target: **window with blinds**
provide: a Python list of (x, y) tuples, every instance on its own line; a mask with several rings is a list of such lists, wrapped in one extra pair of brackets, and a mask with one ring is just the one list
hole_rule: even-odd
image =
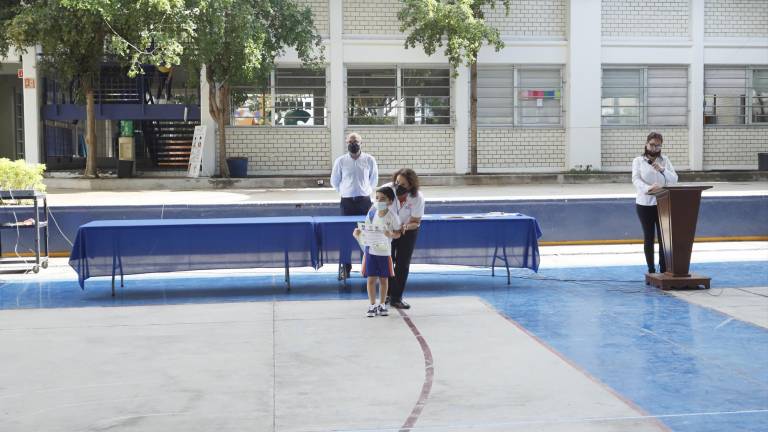
[(562, 92), (563, 84), (561, 68), (529, 67), (506, 66), (478, 66), (478, 125), (493, 126), (562, 126), (563, 111), (562, 106)]
[(601, 106), (602, 124), (608, 126), (686, 126), (688, 122), (688, 76), (686, 67), (604, 67), (602, 71), (602, 89)]

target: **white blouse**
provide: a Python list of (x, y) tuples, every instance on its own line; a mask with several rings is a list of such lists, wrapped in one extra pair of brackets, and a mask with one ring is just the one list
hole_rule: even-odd
[(653, 184), (664, 186), (675, 185), (678, 181), (678, 176), (670, 160), (666, 156), (662, 155), (655, 159), (664, 169), (663, 172), (657, 172), (644, 156), (639, 156), (634, 159), (632, 165), (632, 181), (637, 193), (636, 200), (636, 204), (647, 206), (652, 206), (656, 205), (656, 197), (646, 194)]
[[(396, 197), (395, 201), (390, 209), (394, 211), (403, 225), (409, 223), (411, 217), (420, 218), (424, 217), (425, 207), (425, 200), (420, 190), (415, 197), (411, 196), (410, 192), (407, 194), (405, 202), (401, 204), (398, 198)], [(395, 188), (391, 182), (384, 185)]]

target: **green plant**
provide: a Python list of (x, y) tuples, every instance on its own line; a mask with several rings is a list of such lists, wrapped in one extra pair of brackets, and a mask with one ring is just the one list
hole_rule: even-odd
[(595, 174), (600, 172), (600, 170), (596, 170), (592, 168), (592, 165), (588, 165), (584, 166), (580, 165), (576, 165), (575, 167), (570, 169), (568, 172), (570, 174)]
[(45, 191), (46, 187), (43, 182), (43, 173), (46, 168), (44, 164), (28, 164), (23, 160), (12, 161), (6, 158), (0, 158), (0, 190), (28, 190), (32, 189), (40, 191)]

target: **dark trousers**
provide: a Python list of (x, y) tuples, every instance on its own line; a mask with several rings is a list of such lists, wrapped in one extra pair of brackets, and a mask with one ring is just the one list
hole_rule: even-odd
[[(366, 215), (372, 206), (372, 202), (369, 196), (356, 196), (358, 197), (342, 198), (340, 203), (341, 213), (343, 216)], [(351, 264), (345, 264), (345, 273), (348, 275), (351, 270)]]
[(401, 301), (409, 273), (410, 264), (418, 234), (418, 229), (407, 231), (400, 238), (392, 240), (392, 257), (395, 276), (389, 278), (389, 296), (392, 302)]
[(644, 237), (644, 252), (649, 272), (655, 271), (654, 258), (654, 235), (659, 239), (659, 254), (660, 272), (666, 272), (664, 257), (664, 251), (661, 237), (661, 233), (658, 215), (657, 206), (646, 206), (636, 204), (637, 213), (642, 226)]

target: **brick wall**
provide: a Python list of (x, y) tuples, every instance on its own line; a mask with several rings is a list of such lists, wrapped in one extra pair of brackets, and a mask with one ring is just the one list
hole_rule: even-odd
[(227, 157), (244, 156), (248, 157), (248, 175), (305, 175), (318, 174), (329, 175), (332, 165), (330, 158), (330, 129), (323, 127), (226, 127)]
[(567, 30), (568, 0), (512, 0), (508, 17), (503, 6), (500, 2), (495, 10), (486, 9), (486, 21), (491, 25), (499, 29), (502, 35), (550, 37), (565, 38)]
[(400, 25), (397, 15), (402, 6), (400, 0), (344, 0), (343, 11), (344, 17), (343, 31), (345, 35), (400, 35), (399, 25)]
[(768, 37), (768, 1), (764, 0), (705, 0), (705, 36), (716, 37)]
[(478, 131), (478, 171), (483, 173), (536, 171), (547, 172), (562, 171), (565, 166), (566, 145), (565, 140), (565, 130), (560, 128), (538, 128), (480, 127)]
[(298, 4), (310, 6), (313, 12), (313, 17), (315, 25), (320, 35), (324, 37), (329, 37), (329, 0), (298, 0)]
[(660, 133), (664, 136), (663, 149), (663, 154), (669, 157), (676, 170), (689, 169), (689, 155), (688, 132), (687, 128), (611, 128), (603, 127), (601, 134), (601, 156), (602, 169), (606, 171), (631, 171), (631, 163), (633, 159), (642, 153), (647, 136), (652, 130)]
[(380, 175), (383, 178), (400, 168), (407, 167), (414, 169), (418, 174), (454, 173), (455, 147), (454, 129), (450, 127), (399, 127), (357, 128), (349, 127), (344, 133), (358, 132), (363, 139), (362, 149), (376, 158), (379, 167)]
[(758, 163), (757, 152), (768, 152), (768, 127), (756, 127), (752, 128), (742, 127), (722, 127), (716, 128), (704, 127), (704, 169), (757, 169)]
[(689, 0), (602, 0), (602, 36), (674, 37), (687, 37), (689, 33)]

